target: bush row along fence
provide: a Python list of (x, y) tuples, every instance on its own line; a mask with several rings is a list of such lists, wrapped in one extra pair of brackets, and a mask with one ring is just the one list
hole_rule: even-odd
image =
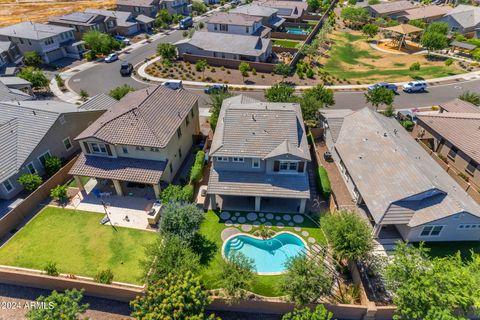
[(78, 156), (72, 159), (57, 172), (23, 200), (18, 206), (8, 212), (5, 216), (0, 219), (0, 238), (7, 236), (10, 232), (20, 225), (26, 217), (36, 209), (39, 204), (48, 197), (49, 197), (51, 189), (58, 185), (63, 185), (72, 177), (68, 173), (75, 162)]
[(296, 40), (300, 41), (304, 41), (307, 39), (308, 35), (298, 34), (292, 34), (285, 32), (271, 32), (271, 38), (280, 39)]
[(256, 62), (237, 60), (203, 56), (188, 54), (183, 54), (182, 56), (183, 60), (188, 62), (193, 63), (200, 60), (205, 60), (208, 64), (212, 66), (230, 68), (234, 69), (238, 68), (239, 64), (242, 62), (247, 62), (251, 68), (255, 68), (256, 71), (261, 72), (272, 73), (276, 65), (271, 63)]
[(290, 53), (293, 55), (295, 55), (298, 51), (298, 49), (294, 48), (287, 48), (279, 46), (272, 46), (272, 51), (275, 53), (281, 53), (285, 52)]

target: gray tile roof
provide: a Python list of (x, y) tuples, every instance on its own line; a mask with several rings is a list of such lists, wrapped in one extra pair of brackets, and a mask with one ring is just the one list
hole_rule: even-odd
[(5, 77), (0, 77), (0, 82), (4, 84), (8, 87), (9, 86), (23, 85), (24, 86), (31, 86), (31, 83), (28, 81), (19, 77), (15, 76), (7, 76)]
[(221, 24), (235, 25), (246, 26), (252, 26), (256, 22), (260, 22), (262, 17), (258, 17), (245, 14), (229, 12), (215, 12), (212, 16), (208, 21), (208, 23)]
[(0, 35), (9, 36), (19, 38), (30, 39), (35, 40), (39, 40), (47, 38), (58, 35), (64, 32), (73, 31), (73, 28), (47, 24), (43, 24), (32, 22), (23, 22), (0, 28)]
[(137, 23), (134, 18), (132, 14), (130, 12), (118, 11), (109, 10), (103, 9), (86, 9), (85, 12), (89, 13), (93, 13), (102, 15), (115, 18), (117, 22), (117, 26), (122, 27), (129, 27), (134, 25)]
[(353, 113), (354, 113), (354, 111), (349, 109), (322, 109), (320, 112), (322, 117), (326, 119), (327, 119), (329, 128), (332, 138), (334, 142), (337, 140), (339, 133), (340, 135), (340, 130), (342, 126), (344, 117)]
[(210, 194), (245, 196), (279, 197), (284, 198), (310, 198), (308, 175), (285, 175), (273, 174), (269, 175), (264, 173), (244, 172), (240, 174), (236, 171), (222, 171), (219, 173), (212, 167), (208, 184), (207, 192)]
[(22, 91), (17, 89), (13, 89), (8, 87), (2, 82), (0, 77), (0, 101), (20, 101), (29, 100), (33, 99), (33, 97)]
[(371, 9), (379, 14), (388, 14), (414, 8), (416, 6), (414, 2), (412, 1), (390, 1), (386, 2), (383, 2), (379, 4), (372, 5), (368, 5)]
[(49, 22), (56, 23), (54, 22), (66, 24), (68, 23), (76, 25), (81, 25), (86, 26), (95, 25), (98, 14), (93, 13), (81, 12), (75, 12), (60, 16), (53, 16), (48, 18)]
[(446, 14), (450, 12), (453, 8), (447, 5), (443, 6), (435, 5), (427, 5), (425, 6), (421, 6), (407, 10), (401, 15), (409, 20), (417, 20), (430, 18), (434, 17), (438, 17)]
[[(480, 217), (480, 207), (425, 151), (398, 123), (395, 119), (388, 118), (369, 109), (365, 108), (345, 117), (335, 147), (353, 181), (376, 222), (381, 223), (383, 218), (392, 223), (405, 223), (408, 219), (408, 226), (412, 227), (420, 225), (462, 212), (467, 212), (476, 216)], [(425, 195), (425, 199), (416, 199), (411, 197), (421, 194)], [(426, 196), (430, 192), (432, 196)]]
[(91, 98), (82, 104), (79, 108), (79, 109), (84, 110), (107, 110), (113, 105), (117, 103), (118, 103), (118, 101), (110, 96), (104, 93), (100, 93)]
[(303, 15), (303, 12), (307, 10), (308, 6), (307, 2), (297, 1), (293, 1), (271, 0), (261, 0), (259, 1), (255, 1), (254, 4), (278, 9), (277, 15), (284, 17), (294, 18), (298, 18)]
[(469, 102), (461, 100), (462, 99), (456, 99), (439, 105), (440, 108), (443, 109), (448, 112), (461, 113), (480, 113), (480, 107), (478, 107)]
[(152, 0), (117, 0), (117, 5), (135, 6), (144, 7), (148, 7), (152, 5), (153, 5), (154, 1)]
[(117, 180), (149, 184), (156, 184), (160, 182), (160, 179), (167, 164), (167, 161), (159, 161), (139, 159), (121, 157), (115, 158), (111, 158), (95, 156), (86, 156), (82, 152), (69, 173), (73, 175), (92, 177), (103, 179), (113, 179)]
[(151, 23), (155, 21), (155, 19), (144, 15), (139, 15), (135, 17), (136, 21), (146, 24)]
[(475, 27), (480, 25), (480, 8), (468, 5), (464, 5), (460, 4), (451, 11), (445, 15), (445, 18), (449, 17), (453, 19), (459, 23), (463, 28), (468, 28)]
[(240, 6), (233, 9), (228, 12), (236, 13), (240, 13), (249, 15), (254, 16), (265, 17), (269, 17), (278, 12), (278, 9), (273, 8), (254, 4), (250, 4), (246, 5)]
[(187, 43), (191, 45), (206, 51), (211, 51), (235, 54), (253, 56), (259, 56), (265, 53), (271, 42), (271, 40), (249, 35), (242, 35), (222, 33), (212, 32), (200, 32), (198, 31), (193, 34), (192, 38), (181, 40), (175, 43), (175, 45), (179, 45)]
[(261, 102), (239, 96), (225, 100), (221, 109), (210, 152), (211, 155), (220, 156), (260, 157), (264, 159), (286, 154), (290, 154), (302, 159), (311, 160), (300, 108), (298, 104), (288, 103), (271, 103)]
[(197, 96), (183, 89), (173, 90), (160, 85), (150, 87), (127, 94), (121, 101), (114, 105), (76, 138), (76, 140), (90, 137), (94, 137), (112, 144), (118, 144), (164, 148), (168, 143), (177, 130), (180, 125), (184, 120), (186, 116), (197, 103)]

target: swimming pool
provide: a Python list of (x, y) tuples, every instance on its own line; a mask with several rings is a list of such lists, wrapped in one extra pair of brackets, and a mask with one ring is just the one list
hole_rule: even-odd
[(308, 35), (309, 32), (305, 30), (298, 28), (288, 28), (286, 29), (288, 34), (303, 35)]
[(245, 234), (235, 235), (225, 241), (223, 248), (224, 257), (228, 259), (229, 255), (234, 251), (240, 252), (249, 258), (253, 260), (255, 267), (255, 272), (262, 274), (277, 274), (285, 272), (286, 268), (285, 264), (289, 258), (305, 253), (306, 245), (302, 239), (292, 233), (286, 232), (282, 232), (271, 238), (265, 240)]

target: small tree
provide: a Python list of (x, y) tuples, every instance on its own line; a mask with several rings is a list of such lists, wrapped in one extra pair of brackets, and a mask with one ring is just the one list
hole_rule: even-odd
[(35, 51), (28, 51), (30, 52), (25, 52), (24, 55), (23, 61), (27, 66), (38, 67), (39, 65), (43, 63), (43, 61), (40, 55)]
[(291, 73), (291, 67), (287, 64), (282, 62), (282, 63), (277, 64), (274, 68), (274, 73), (278, 74), (283, 76), (283, 78), (287, 78)]
[(298, 255), (286, 262), (287, 272), (281, 286), (282, 290), (285, 292), (289, 300), (299, 305), (303, 305), (311, 303), (316, 303), (320, 298), (330, 294), (332, 289), (332, 278), (327, 274), (325, 266), (321, 263), (317, 263), (315, 260), (311, 259), (305, 255)]
[(58, 268), (57, 267), (57, 263), (53, 262), (49, 262), (45, 265), (44, 269), (45, 273), (50, 276), (59, 276)]
[(363, 34), (364, 34), (370, 38), (374, 38), (378, 33), (379, 28), (377, 25), (373, 24), (365, 24), (362, 28), (362, 30)]
[(89, 31), (83, 34), (82, 40), (85, 42), (86, 47), (88, 47), (91, 51), (92, 56), (101, 55), (106, 55), (111, 52), (111, 50), (120, 45), (114, 39), (114, 38), (107, 34), (97, 31)]
[(395, 113), (395, 108), (391, 105), (387, 105), (384, 111), (383, 110), (383, 115), (385, 115), (387, 117), (393, 117)]
[(57, 186), (52, 189), (51, 188), (50, 195), (54, 200), (61, 202), (65, 202), (68, 199), (67, 188), (66, 186), (62, 185), (57, 185)]
[(157, 52), (160, 56), (163, 59), (169, 61), (173, 61), (176, 57), (177, 54), (175, 46), (169, 43), (160, 43), (157, 47)]
[(33, 191), (37, 189), (42, 183), (42, 179), (38, 174), (34, 174), (26, 173), (19, 177), (17, 181), (23, 186), (25, 190), (29, 191)]
[(428, 50), (428, 52), (435, 50), (440, 50), (446, 48), (448, 45), (448, 38), (443, 34), (436, 32), (428, 31), (424, 33), (420, 39), (420, 44)]
[(218, 92), (211, 95), (210, 96), (210, 104), (209, 102), (211, 114), (209, 120), (212, 130), (215, 130), (217, 123), (219, 114), (224, 100), (231, 97), (231, 94), (227, 92)]
[(340, 261), (344, 260), (359, 261), (366, 258), (373, 249), (372, 230), (365, 220), (361, 218), (358, 214), (348, 211), (340, 211), (333, 214), (326, 215), (322, 220), (323, 229), (333, 250), (334, 256)]
[(162, 191), (161, 196), (161, 202), (165, 204), (167, 203), (174, 202), (187, 202), (191, 200), (190, 195), (190, 194), (187, 189), (188, 185), (183, 187), (176, 185), (171, 184), (168, 186)]
[(195, 320), (214, 319), (213, 315), (209, 317), (205, 316), (205, 308), (210, 302), (208, 295), (202, 288), (199, 278), (194, 277), (190, 271), (185, 274), (170, 274), (156, 283), (147, 287), (144, 296), (140, 296), (129, 303), (132, 310), (131, 316), (137, 319), (176, 319)]
[(112, 97), (117, 100), (120, 100), (130, 92), (134, 91), (136, 90), (132, 87), (126, 84), (119, 86), (111, 90), (109, 94)]
[(54, 290), (48, 297), (42, 296), (38, 297), (35, 301), (42, 303), (43, 307), (31, 309), (26, 316), (29, 320), (61, 319), (68, 320), (75, 320), (88, 309), (89, 305), (87, 304), (81, 304), (84, 290), (72, 289), (74, 290), (67, 290), (63, 293), (59, 293)]
[(52, 176), (54, 174), (59, 171), (62, 166), (62, 162), (61, 159), (55, 156), (50, 156), (45, 159), (44, 167), (46, 172), (48, 176)]
[(243, 61), (239, 64), (238, 68), (240, 72), (241, 73), (243, 78), (243, 82), (245, 82), (245, 77), (248, 77), (249, 74), (248, 73), (250, 70), (250, 66), (247, 62)]
[(321, 4), (320, 0), (307, 0), (308, 7), (310, 11), (315, 11), (319, 9), (321, 5)]
[(317, 115), (320, 108), (331, 106), (335, 104), (333, 90), (325, 88), (323, 85), (318, 85), (314, 87), (305, 91), (302, 96), (300, 100), (300, 104), (304, 121), (311, 126), (315, 128), (317, 121)]
[(445, 35), (448, 33), (449, 26), (447, 22), (431, 22), (433, 23), (429, 24), (426, 31), (429, 32), (435, 32), (440, 34)]
[(35, 88), (43, 88), (48, 86), (49, 82), (48, 78), (45, 75), (42, 71), (33, 67), (26, 67), (21, 70), (18, 74), (19, 77), (28, 81), (32, 83), (32, 87)]
[(361, 7), (349, 6), (344, 8), (343, 8), (340, 15), (342, 19), (346, 21), (349, 25), (357, 29), (360, 25), (361, 26), (367, 22), (369, 18), (369, 14), (366, 8)]
[(272, 102), (292, 102), (297, 99), (293, 96), (294, 91), (295, 91), (293, 87), (287, 84), (282, 82), (282, 83), (275, 84), (265, 91), (265, 97), (267, 101)]
[(458, 97), (459, 99), (464, 101), (469, 102), (477, 106), (480, 106), (480, 94), (478, 93), (473, 92), (469, 91), (465, 91)]
[(114, 275), (111, 269), (100, 270), (95, 276), (93, 281), (104, 284), (111, 284), (113, 280), (114, 276)]
[(79, 95), (81, 99), (85, 101), (86, 100), (87, 100), (89, 96), (88, 92), (84, 89), (81, 89)]
[(208, 64), (209, 63), (205, 60), (198, 60), (195, 64), (195, 68), (197, 72), (202, 72), (202, 78), (203, 80), (205, 76), (204, 75), (205, 69), (207, 68)]
[(375, 110), (378, 110), (379, 105), (391, 105), (393, 104), (395, 95), (393, 91), (388, 89), (384, 87), (377, 87), (376, 89), (370, 90), (365, 93), (366, 102), (372, 104), (375, 108)]
[(296, 309), (292, 312), (285, 314), (282, 318), (282, 320), (329, 320), (333, 318), (333, 314), (327, 310), (323, 305), (319, 305), (313, 310), (309, 308)]
[(221, 268), (221, 278), (222, 286), (226, 291), (231, 301), (244, 298), (245, 296), (245, 290), (249, 288), (253, 277), (254, 264), (253, 260), (248, 258), (240, 252), (235, 251), (231, 251), (228, 259), (223, 261)]
[(421, 68), (421, 66), (419, 62), (414, 62), (409, 68), (410, 71), (419, 71)]
[(204, 218), (203, 213), (195, 204), (182, 205), (177, 203), (171, 203), (166, 205), (161, 218), (159, 230), (167, 235), (176, 235), (186, 241), (191, 241), (197, 233)]

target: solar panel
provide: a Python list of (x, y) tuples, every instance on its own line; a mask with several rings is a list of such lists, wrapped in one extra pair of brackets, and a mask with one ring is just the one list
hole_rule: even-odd
[(74, 21), (78, 22), (87, 23), (93, 16), (93, 14), (89, 14), (81, 12), (76, 12), (74, 13), (73, 13), (63, 16), (63, 20)]

